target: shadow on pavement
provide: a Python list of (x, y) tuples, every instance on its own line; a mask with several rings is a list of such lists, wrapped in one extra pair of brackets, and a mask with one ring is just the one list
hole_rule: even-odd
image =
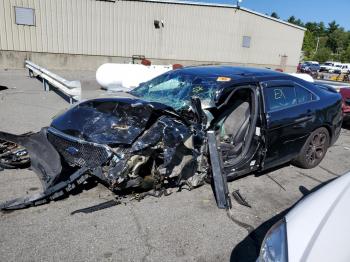
[(259, 254), (261, 244), (268, 230), (277, 222), (285, 216), (290, 209), (287, 209), (263, 223), (252, 232), (242, 241), (237, 245), (236, 245), (231, 254), (230, 261), (233, 262), (255, 262)]
[[(69, 97), (61, 92), (54, 86), (47, 82), (47, 87), (50, 89), (47, 91), (53, 91), (64, 100), (69, 103), (70, 103)], [(32, 77), (32, 79), (36, 79), (42, 83), (43, 87), (44, 90), (44, 80), (39, 76), (35, 76), (37, 77)]]
[(330, 179), (322, 183), (321, 183), (310, 190), (309, 190), (303, 186), (304, 185), (299, 186), (299, 190), (303, 195), (303, 196), (298, 202), (304, 197), (318, 190), (327, 184), (331, 182), (337, 178), (333, 178), (331, 179)]
[(325, 185), (337, 178), (333, 178), (318, 185), (310, 190), (302, 185), (298, 188), (303, 195), (302, 198), (289, 208), (285, 210), (273, 217), (263, 223), (253, 231), (244, 239), (238, 244), (234, 248), (231, 253), (230, 262), (255, 262), (259, 255), (261, 245), (264, 238), (268, 230), (276, 223), (281, 219), (301, 200), (306, 196), (316, 191)]
[(350, 130), (350, 120), (346, 120), (348, 121), (344, 121), (342, 127), (343, 129)]
[(7, 90), (8, 88), (8, 87), (0, 85), (0, 91)]

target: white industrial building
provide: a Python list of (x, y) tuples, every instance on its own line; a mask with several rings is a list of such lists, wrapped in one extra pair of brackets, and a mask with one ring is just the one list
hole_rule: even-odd
[(0, 68), (14, 68), (23, 67), (24, 59), (29, 59), (38, 64), (55, 69), (95, 69), (104, 62), (130, 62), (133, 55), (141, 55), (158, 64), (180, 63), (185, 65), (196, 64), (228, 64), (276, 68), (281, 68), (287, 71), (294, 71), (299, 61), (305, 29), (289, 23), (243, 8), (226, 5), (206, 4), (181, 1), (149, 1), (51, 0), (0, 0)]

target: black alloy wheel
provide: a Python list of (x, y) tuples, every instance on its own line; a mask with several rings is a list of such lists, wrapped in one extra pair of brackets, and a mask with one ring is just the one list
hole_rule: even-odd
[(316, 166), (321, 162), (325, 155), (327, 151), (329, 144), (329, 133), (327, 129), (323, 127), (317, 129), (313, 132), (311, 134), (304, 145), (299, 155), (293, 162), (296, 166), (307, 169), (312, 168)]

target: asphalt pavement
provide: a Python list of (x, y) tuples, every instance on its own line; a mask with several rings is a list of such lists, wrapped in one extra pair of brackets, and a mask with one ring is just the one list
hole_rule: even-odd
[[(225, 210), (218, 210), (210, 185), (205, 185), (194, 190), (177, 192), (165, 197), (157, 198), (149, 197), (139, 202), (135, 201), (87, 214), (80, 213), (71, 215), (74, 211), (107, 201), (112, 198), (112, 193), (102, 185), (92, 182), (83, 186), (80, 191), (61, 200), (37, 207), (0, 214), (0, 261), (230, 261), (255, 261), (263, 237), (271, 225), (279, 219), (299, 200), (310, 192), (350, 170), (350, 129), (344, 128), (336, 144), (329, 149), (325, 158), (317, 168), (306, 170), (287, 165), (261, 175), (252, 174), (229, 183), (230, 192), (238, 189), (252, 208), (242, 206), (234, 201), (230, 219)], [(38, 131), (41, 127), (48, 126), (55, 115), (70, 105), (54, 92), (44, 92), (40, 80), (28, 78), (26, 70), (1, 70), (0, 75), (0, 86), (5, 86), (10, 89), (0, 91), (0, 130), (19, 134), (30, 131)], [(0, 173), (0, 202), (17, 197), (40, 192), (41, 186), (35, 174), (28, 170), (5, 170)], [(99, 89), (94, 79), (94, 72), (57, 72), (71, 80), (83, 79), (83, 98), (89, 98), (105, 95), (105, 92)]]

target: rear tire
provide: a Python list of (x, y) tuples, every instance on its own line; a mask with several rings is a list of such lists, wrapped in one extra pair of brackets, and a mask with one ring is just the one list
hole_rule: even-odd
[(310, 169), (315, 167), (321, 162), (325, 155), (327, 151), (329, 144), (330, 138), (329, 133), (327, 129), (323, 127), (321, 127), (312, 132), (306, 141), (299, 154), (296, 158), (292, 161), (295, 166), (306, 169)]

